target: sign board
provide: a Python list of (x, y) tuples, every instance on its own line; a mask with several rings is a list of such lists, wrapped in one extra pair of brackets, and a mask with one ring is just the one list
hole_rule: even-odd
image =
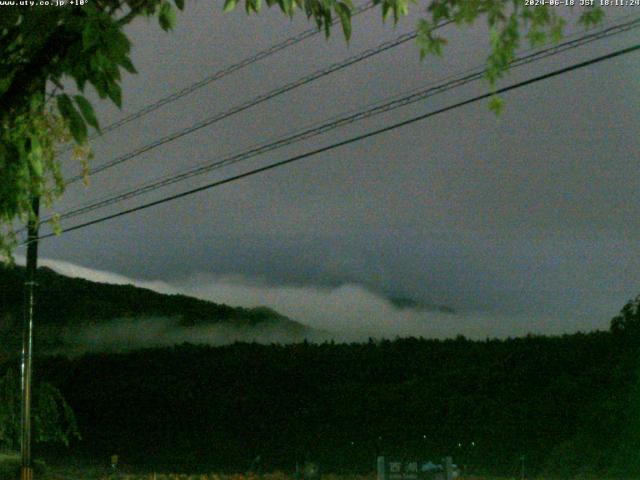
[(386, 480), (418, 480), (419, 476), (418, 477), (419, 470), (418, 468), (419, 462), (414, 460), (407, 461), (395, 460), (390, 460), (386, 462)]
[(447, 475), (447, 468), (443, 465), (436, 464), (429, 461), (425, 461), (414, 459), (399, 459), (378, 457), (378, 480), (448, 480), (457, 476), (454, 474), (450, 476)]

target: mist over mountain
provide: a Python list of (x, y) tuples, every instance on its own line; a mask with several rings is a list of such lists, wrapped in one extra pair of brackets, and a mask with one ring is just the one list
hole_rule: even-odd
[[(49, 268), (43, 267), (38, 270), (38, 285), (36, 305), (37, 326), (35, 340), (38, 347), (49, 352), (81, 353), (87, 350), (105, 350), (114, 351), (145, 347), (153, 347), (184, 343), (224, 344), (236, 341), (295, 342), (320, 336), (323, 332), (306, 326), (264, 306), (252, 308), (234, 307), (178, 294), (165, 294), (131, 285), (122, 285), (94, 282), (84, 279), (64, 276)], [(4, 350), (17, 352), (20, 344), (22, 312), (24, 268), (0, 266), (0, 336)]]
[[(385, 292), (359, 284), (345, 284), (334, 286), (271, 284), (259, 277), (228, 276), (196, 272), (185, 278), (153, 279), (134, 279), (112, 272), (97, 270), (58, 260), (42, 258), (36, 302), (36, 346), (48, 353), (82, 353), (88, 351), (122, 351), (138, 348), (159, 347), (187, 343), (219, 345), (240, 341), (266, 343), (293, 343), (305, 340), (313, 342), (366, 342), (370, 339), (423, 338), (453, 338), (460, 334), (470, 339), (505, 338), (530, 334), (564, 334), (578, 331), (584, 320), (578, 315), (564, 317), (531, 311), (524, 314), (461, 310), (394, 291)], [(0, 351), (15, 354), (20, 350), (20, 324), (22, 316), (23, 268), (0, 267)]]

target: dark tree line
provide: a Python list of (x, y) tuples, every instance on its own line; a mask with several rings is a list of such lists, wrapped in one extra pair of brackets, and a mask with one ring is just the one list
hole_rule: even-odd
[(625, 474), (640, 471), (637, 458), (640, 397), (637, 392), (638, 340), (618, 333), (597, 332), (556, 337), (533, 336), (506, 340), (470, 341), (461, 337), (446, 341), (407, 339), (359, 344), (310, 344), (280, 345), (236, 344), (220, 348), (186, 345), (118, 354), (92, 354), (72, 359), (43, 357), (37, 364), (38, 373), (59, 388), (75, 412), (83, 438), (68, 451), (92, 459), (106, 459), (114, 452), (133, 466), (182, 466), (189, 469), (244, 469), (260, 454), (265, 468), (291, 469), (297, 460), (316, 459), (329, 471), (371, 471), (377, 454), (414, 456), (437, 459), (448, 453), (472, 470), (514, 474), (524, 454), (530, 472)]
[[(82, 440), (73, 440), (68, 450), (45, 443), (38, 446), (41, 454), (52, 458), (73, 457), (105, 464), (114, 452), (128, 465), (139, 468), (168, 466), (170, 470), (246, 469), (259, 454), (265, 469), (292, 469), (297, 461), (318, 460), (327, 471), (369, 471), (377, 454), (414, 456), (434, 460), (448, 454), (473, 471), (515, 474), (524, 454), (528, 471), (561, 474), (592, 473), (626, 475), (640, 475), (640, 383), (638, 379), (640, 352), (640, 298), (629, 302), (611, 322), (611, 331), (553, 337), (535, 336), (503, 340), (470, 341), (462, 337), (444, 341), (411, 338), (360, 344), (319, 344), (265, 345), (240, 343), (222, 347), (185, 345), (117, 354), (95, 353), (73, 358), (42, 356), (36, 359), (36, 379), (58, 389), (74, 411)], [(38, 326), (38, 352), (47, 340), (55, 346), (56, 330), (128, 316), (132, 321), (152, 315), (180, 318), (183, 325), (244, 321), (250, 324), (289, 320), (269, 310), (235, 308), (180, 296), (169, 296), (131, 286), (104, 285), (79, 279), (70, 279), (43, 268), (39, 296)], [(20, 330), (10, 321), (18, 319), (22, 294), (20, 269), (0, 269), (0, 336), (5, 352), (19, 352), (7, 342)], [(17, 364), (14, 355), (0, 359), (0, 374)]]

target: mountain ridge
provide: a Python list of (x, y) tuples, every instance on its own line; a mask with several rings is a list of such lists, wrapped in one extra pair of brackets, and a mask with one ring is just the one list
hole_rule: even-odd
[[(251, 308), (230, 306), (179, 294), (165, 294), (143, 287), (96, 282), (87, 279), (65, 276), (47, 267), (39, 267), (38, 272), (38, 283), (36, 301), (36, 324), (41, 335), (36, 336), (36, 341), (58, 346), (69, 333), (82, 328), (101, 326), (117, 321), (125, 320), (134, 323), (139, 320), (160, 319), (173, 319), (177, 327), (184, 329), (199, 327), (229, 327), (241, 330), (249, 334), (252, 329), (268, 327), (276, 336), (279, 331), (284, 336), (302, 340), (316, 331), (266, 306), (260, 306)], [(19, 339), (23, 294), (24, 267), (17, 266), (11, 267), (0, 265), (0, 338), (13, 344)]]

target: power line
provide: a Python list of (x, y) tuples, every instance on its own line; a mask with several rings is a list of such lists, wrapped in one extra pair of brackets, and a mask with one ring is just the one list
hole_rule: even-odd
[[(167, 143), (174, 141), (184, 136), (241, 112), (302, 86), (340, 70), (344, 69), (378, 54), (398, 46), (416, 38), (418, 33), (414, 30), (399, 36), (392, 40), (383, 43), (374, 48), (366, 50), (343, 61), (334, 64), (293, 81), (225, 111), (203, 120), (183, 129), (165, 136), (157, 140), (96, 167), (90, 171), (89, 176), (116, 166)], [(84, 179), (84, 175), (77, 175), (67, 180), (67, 185)], [(435, 28), (440, 28), (454, 21), (445, 21)]]
[[(63, 229), (60, 234), (70, 232), (113, 219), (181, 198), (267, 171), (313, 156), (412, 124), (443, 113), (489, 98), (496, 94), (499, 95), (517, 89), (604, 61), (640, 50), (640, 44), (637, 45), (623, 49), (538, 76), (498, 89), (494, 92), (485, 93), (421, 115), (338, 142), (291, 157), (287, 159), (199, 187), (131, 208)], [(48, 238), (58, 234), (50, 233), (38, 238), (37, 240)], [(30, 242), (24, 242), (24, 246)]]
[[(211, 171), (229, 165), (314, 137), (348, 124), (402, 107), (458, 87), (482, 78), (485, 72), (484, 68), (476, 67), (456, 76), (449, 76), (451, 80), (406, 94), (382, 101), (350, 114), (346, 114), (312, 127), (281, 138), (272, 142), (262, 144), (252, 148), (180, 173), (166, 176), (152, 182), (113, 196), (108, 197), (68, 211), (58, 216), (59, 220), (70, 218), (129, 199), (145, 194), (158, 189)], [(595, 41), (625, 32), (640, 26), (640, 18), (620, 24), (549, 47), (518, 58), (512, 62), (511, 68), (516, 68), (584, 45)], [(42, 223), (49, 223), (52, 218), (46, 218)]]
[[(148, 114), (162, 107), (194, 92), (199, 89), (223, 78), (252, 64), (267, 58), (285, 49), (295, 45), (321, 32), (318, 28), (313, 27), (274, 45), (212, 74), (178, 91), (161, 98), (154, 102), (102, 128), (100, 133), (96, 133), (89, 138), (93, 139), (100, 137)], [(374, 7), (373, 2), (369, 2), (354, 10), (352, 16), (358, 15)], [(332, 21), (333, 26), (340, 20), (337, 18)], [(62, 150), (65, 152), (70, 151), (72, 147)]]

